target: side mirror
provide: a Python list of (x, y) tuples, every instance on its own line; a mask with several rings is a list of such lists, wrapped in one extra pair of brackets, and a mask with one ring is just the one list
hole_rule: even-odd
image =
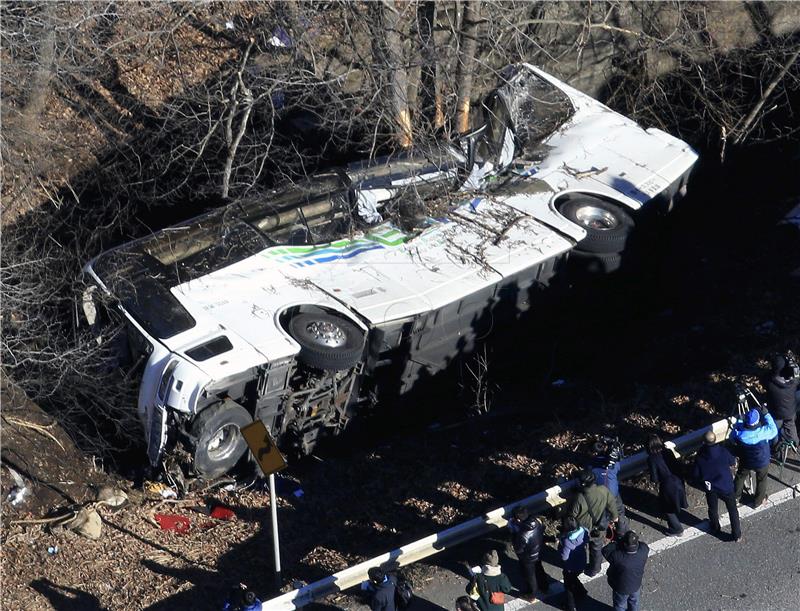
[(477, 128), (459, 135), (457, 143), (466, 156), (467, 160), (467, 164), (468, 172), (475, 165), (477, 144), (487, 128), (486, 123)]

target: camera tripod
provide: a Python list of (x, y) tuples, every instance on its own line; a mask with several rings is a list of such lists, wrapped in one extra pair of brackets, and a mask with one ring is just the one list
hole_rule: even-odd
[(761, 409), (763, 406), (748, 387), (744, 386), (739, 386), (737, 389), (737, 404), (735, 416), (740, 417), (744, 416), (751, 408), (750, 403), (751, 399), (757, 408)]

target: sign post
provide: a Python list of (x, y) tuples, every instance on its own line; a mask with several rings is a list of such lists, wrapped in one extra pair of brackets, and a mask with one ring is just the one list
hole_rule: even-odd
[(263, 421), (257, 420), (252, 423), (239, 429), (263, 474), (269, 476), (271, 520), (274, 560), (275, 582), (276, 590), (281, 587), (281, 568), (278, 525), (275, 473), (281, 470), (287, 466), (285, 459), (272, 439)]

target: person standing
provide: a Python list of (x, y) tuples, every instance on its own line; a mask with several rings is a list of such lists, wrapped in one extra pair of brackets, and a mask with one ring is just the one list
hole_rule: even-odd
[(772, 417), (765, 409), (761, 412), (754, 407), (735, 423), (730, 435), (730, 439), (735, 442), (739, 458), (739, 463), (735, 479), (735, 495), (738, 502), (741, 498), (745, 479), (752, 470), (756, 475), (756, 488), (754, 506), (757, 508), (766, 504), (766, 482), (771, 457), (769, 442), (776, 437), (778, 430)]
[(396, 611), (395, 596), (395, 586), (396, 582), (394, 577), (388, 574), (382, 569), (378, 567), (373, 567), (368, 570), (368, 576), (371, 593), (369, 604), (371, 611)]
[(620, 462), (623, 457), (622, 448), (618, 442), (610, 445), (602, 441), (597, 441), (593, 447), (593, 456), (591, 462), (591, 468), (598, 484), (607, 487), (614, 497), (616, 502), (619, 518), (617, 524), (617, 535), (622, 536), (628, 529), (628, 523), (625, 513), (625, 508), (620, 494), (618, 477), (620, 469)]
[(574, 497), (569, 514), (582, 526), (589, 532), (589, 565), (585, 573), (590, 577), (599, 573), (602, 563), (602, 549), (605, 542), (605, 536), (609, 521), (609, 516), (614, 523), (619, 519), (615, 500), (608, 488), (596, 484), (595, 474), (588, 468), (579, 473), (578, 482), (580, 490)]
[(796, 427), (797, 405), (796, 393), (800, 384), (800, 372), (792, 354), (785, 356), (781, 355), (773, 358), (771, 373), (765, 383), (767, 398), (767, 407), (775, 422), (776, 427), (780, 432), (780, 437), (776, 437), (776, 441), (782, 438), (788, 442), (793, 442), (796, 448), (800, 444)]
[(527, 589), (521, 596), (531, 602), (536, 602), (536, 595), (539, 590), (546, 593), (549, 588), (549, 579), (543, 567), (539, 557), (543, 544), (544, 527), (540, 519), (533, 515), (524, 507), (516, 507), (508, 524), (512, 534), (512, 546), (518, 558), (526, 583)]
[(481, 572), (474, 575), (472, 579), (467, 585), (466, 590), (469, 595), (471, 591), (476, 590), (478, 597), (475, 601), (481, 611), (504, 611), (505, 597), (512, 589), (509, 579), (501, 570), (497, 550), (491, 550), (484, 555)]
[(704, 436), (704, 444), (697, 453), (694, 464), (693, 473), (694, 481), (699, 483), (706, 495), (709, 517), (710, 531), (717, 536), (721, 531), (719, 520), (718, 505), (719, 499), (724, 502), (727, 509), (731, 525), (731, 535), (733, 540), (738, 542), (741, 538), (741, 530), (739, 514), (734, 493), (734, 484), (732, 472), (732, 468), (735, 464), (735, 458), (724, 446), (717, 444), (716, 434), (712, 431), (707, 431)]
[(651, 435), (647, 446), (650, 480), (658, 485), (660, 510), (664, 513), (667, 524), (667, 535), (682, 536), (684, 530), (679, 518), (681, 510), (688, 507), (684, 482), (678, 474), (680, 470), (680, 464), (672, 451), (666, 447), (658, 435)]
[(602, 553), (610, 565), (607, 574), (607, 580), (612, 590), (613, 602), (614, 611), (639, 611), (640, 595), (644, 572), (649, 553), (649, 546), (644, 542), (640, 542), (637, 534), (630, 529), (619, 541), (610, 543), (603, 548)]
[(587, 550), (588, 532), (584, 527), (579, 525), (575, 517), (567, 516), (562, 520), (561, 533), (559, 539), (559, 551), (562, 562), (567, 611), (576, 611), (578, 601), (585, 599), (588, 593), (586, 589), (580, 581), (578, 576), (585, 570), (587, 563)]

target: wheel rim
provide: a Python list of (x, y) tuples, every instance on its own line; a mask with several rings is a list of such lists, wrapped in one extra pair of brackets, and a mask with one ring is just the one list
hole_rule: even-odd
[(337, 348), (345, 345), (346, 341), (346, 335), (340, 326), (332, 322), (326, 321), (315, 321), (310, 323), (306, 326), (306, 330), (310, 339), (315, 343), (319, 345), (333, 348)]
[(217, 430), (211, 437), (206, 446), (209, 457), (215, 461), (221, 461), (230, 457), (235, 452), (238, 431), (238, 427), (233, 424), (226, 424)]
[(618, 219), (610, 212), (600, 207), (589, 205), (585, 205), (577, 209), (575, 213), (577, 220), (584, 226), (591, 229), (602, 231), (607, 231), (616, 228), (619, 224)]

